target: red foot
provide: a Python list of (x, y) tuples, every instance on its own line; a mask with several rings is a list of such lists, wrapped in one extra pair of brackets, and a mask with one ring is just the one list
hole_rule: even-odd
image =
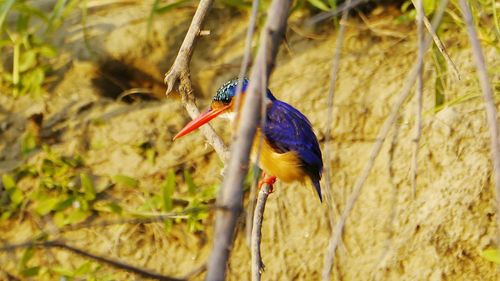
[(266, 176), (264, 172), (262, 174), (263, 178), (264, 179), (259, 182), (259, 189), (261, 189), (264, 184), (270, 185), (269, 186), (269, 193), (273, 193), (274, 189), (273, 186), (276, 181), (276, 177), (275, 176), (271, 176), (267, 177)]

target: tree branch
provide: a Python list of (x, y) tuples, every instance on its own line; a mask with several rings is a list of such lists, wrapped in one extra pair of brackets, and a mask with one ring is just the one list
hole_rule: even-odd
[(266, 202), (269, 195), (270, 186), (268, 184), (264, 184), (261, 188), (258, 194), (257, 202), (255, 208), (253, 220), (252, 235), (251, 241), (252, 265), (251, 269), (252, 277), (252, 281), (259, 281), (261, 278), (261, 274), (264, 270), (265, 267), (262, 261), (260, 248), (261, 240), (261, 232), (264, 213)]
[[(329, 220), (332, 231), (332, 237), (333, 235), (333, 229), (335, 225), (335, 214), (338, 212), (333, 197), (331, 189), (332, 189), (331, 172), (332, 174), (331, 163), (331, 147), (330, 142), (333, 123), (333, 115), (334, 97), (336, 86), (338, 71), (340, 64), (341, 52), (344, 40), (345, 24), (349, 16), (350, 8), (344, 10), (340, 21), (340, 25), (337, 36), (334, 54), (332, 62), (331, 77), (327, 101), (328, 112), (327, 113), (327, 126), (325, 134), (326, 135), (325, 146), (325, 176), (326, 188), (324, 188), (326, 197), (326, 201), (329, 205)], [(331, 269), (330, 265), (333, 259), (334, 252), (326, 252), (323, 266), (322, 277), (324, 281), (329, 280)], [(346, 7), (350, 7), (352, 0), (348, 0), (345, 4)]]
[[(363, 169), (361, 174), (356, 181), (351, 194), (342, 213), (339, 221), (336, 226), (334, 233), (330, 241), (328, 249), (329, 256), (331, 252), (332, 259), (331, 263), (324, 265), (330, 267), (333, 265), (334, 261), (333, 257), (340, 240), (344, 227), (345, 223), (361, 192), (365, 182), (372, 169), (376, 159), (388, 134), (398, 115), (398, 113), (404, 102), (409, 96), (411, 92), (411, 89), (417, 77), (418, 69), (418, 60), (412, 70), (408, 75), (405, 84), (394, 105), (390, 114), (379, 131), (376, 142), (373, 147), (369, 158)], [(442, 16), (449, 0), (442, 0), (435, 14), (433, 21), (433, 30), (437, 27), (441, 21)], [(427, 36), (425, 43), (424, 50), (428, 49), (431, 43), (431, 38)]]
[(127, 271), (141, 276), (147, 278), (152, 278), (157, 280), (168, 281), (181, 281), (186, 279), (180, 279), (166, 276), (137, 267), (115, 260), (90, 253), (82, 249), (71, 246), (66, 244), (61, 241), (57, 240), (50, 240), (52, 241), (34, 242), (33, 241), (17, 244), (5, 245), (0, 248), (0, 252), (6, 251), (10, 251), (15, 250), (21, 248), (38, 247), (47, 248), (61, 248), (82, 256), (88, 258), (95, 260), (99, 262), (107, 264), (113, 267)]
[(273, 0), (267, 14), (272, 16), (268, 17), (265, 27), (261, 35), (259, 48), (255, 65), (252, 71), (244, 105), (242, 111), (240, 124), (232, 146), (231, 156), (221, 192), (217, 203), (227, 207), (228, 211), (218, 211), (216, 217), (213, 249), (208, 264), (207, 280), (224, 280), (229, 253), (232, 243), (237, 219), (242, 208), (242, 184), (248, 169), (249, 155), (261, 114), (261, 104), (262, 100), (261, 85), (266, 85), (277, 54), (279, 45), (283, 37), (289, 10), (290, 0)]
[(497, 213), (497, 244), (500, 245), (500, 150), (499, 131), (496, 107), (492, 92), (491, 83), (490, 85), (487, 69), (482, 51), (473, 22), (470, 8), (465, 0), (460, 0), (459, 2), (467, 29), (472, 50), (473, 57), (476, 65), (477, 73), (482, 91), (485, 104), (485, 109), (490, 130), (491, 150), (491, 155), (493, 164), (495, 191), (496, 189)]
[[(190, 77), (190, 70), (189, 65), (197, 38), (199, 35), (203, 21), (209, 9), (213, 2), (213, 0), (201, 0), (193, 18), (190, 26), (178, 53), (173, 65), (169, 71), (165, 76), (164, 82), (167, 86), (166, 96), (177, 86), (182, 99), (182, 103), (189, 115), (193, 119), (198, 116), (200, 112), (195, 103), (194, 91), (192, 85)], [(217, 135), (211, 126), (208, 123), (207, 125), (200, 127), (200, 129), (209, 143), (214, 149), (224, 163), (226, 163), (228, 156), (228, 150), (221, 138)]]

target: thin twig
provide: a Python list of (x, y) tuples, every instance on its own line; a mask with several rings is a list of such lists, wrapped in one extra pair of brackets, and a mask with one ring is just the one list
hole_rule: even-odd
[[(91, 222), (65, 226), (64, 228), (58, 229), (57, 233), (62, 233), (70, 231), (74, 231), (86, 228), (105, 227), (116, 225), (129, 224), (146, 224), (158, 222), (162, 222), (169, 219), (180, 218), (184, 218), (189, 214), (198, 212), (203, 211), (207, 211), (218, 208), (213, 205), (209, 205), (205, 207), (199, 207), (189, 208), (183, 211), (179, 212), (173, 212), (161, 214), (155, 214), (150, 217), (132, 218), (123, 218), (112, 220), (104, 220), (96, 222)], [(53, 232), (44, 232), (50, 234), (56, 234)]]
[[(335, 224), (335, 217), (337, 210), (335, 202), (332, 195), (332, 184), (331, 175), (332, 171), (331, 162), (332, 157), (331, 154), (331, 134), (333, 123), (333, 116), (334, 96), (336, 88), (337, 76), (340, 63), (341, 53), (344, 39), (345, 27), (344, 23), (347, 21), (349, 15), (349, 11), (347, 8), (343, 13), (341, 20), (336, 42), (331, 71), (331, 76), (327, 101), (327, 106), (328, 110), (327, 115), (327, 126), (325, 134), (326, 134), (325, 147), (325, 157), (326, 161), (325, 170), (325, 179), (326, 185), (324, 189), (326, 197), (326, 201), (329, 205), (329, 220), (332, 231), (332, 237)], [(322, 280), (326, 281), (330, 279), (331, 269), (332, 267), (327, 264), (332, 264), (334, 252), (326, 252), (324, 261), (322, 275)], [(350, 7), (351, 0), (347, 0), (346, 7)]]
[(368, 0), (352, 0), (348, 5), (347, 1), (338, 6), (336, 10), (333, 11), (323, 12), (316, 15), (307, 20), (306, 25), (314, 25), (320, 22), (325, 20), (330, 19), (339, 15), (345, 11), (351, 10), (357, 6), (366, 3), (370, 1)]
[[(189, 65), (196, 40), (199, 35), (203, 21), (209, 9), (213, 2), (213, 0), (201, 0), (193, 18), (190, 26), (178, 53), (173, 65), (169, 71), (165, 76), (164, 82), (167, 86), (166, 96), (173, 91), (174, 87), (178, 86), (179, 92), (181, 96), (183, 105), (190, 116), (193, 119), (198, 116), (200, 112), (196, 105), (192, 83), (190, 77), (190, 70)], [(214, 149), (222, 161), (226, 163), (228, 156), (228, 150), (221, 138), (216, 133), (208, 123), (207, 125), (200, 127), (200, 129), (209, 143)]]
[[(411, 89), (416, 79), (418, 71), (418, 62), (416, 62), (412, 70), (408, 75), (404, 86), (392, 109), (390, 114), (382, 126), (378, 134), (376, 142), (373, 147), (369, 158), (355, 184), (352, 192), (341, 215), (340, 219), (335, 228), (334, 235), (330, 241), (328, 252), (335, 252), (340, 240), (344, 227), (345, 223), (361, 192), (365, 182), (371, 170), (380, 151), (388, 133), (397, 118), (399, 110), (405, 101), (411, 93)], [(440, 22), (443, 14), (448, 1), (449, 0), (442, 0), (435, 14), (433, 21), (433, 30)], [(431, 38), (426, 38), (424, 51), (428, 49), (431, 42)], [(324, 266), (333, 266), (334, 260), (332, 262)], [(335, 257), (333, 253), (331, 257)]]
[[(431, 35), (436, 46), (445, 59), (455, 75), (455, 77), (459, 80), (461, 80), (461, 77), (457, 67), (449, 55), (444, 45), (433, 29), (428, 19), (422, 11), (423, 19), (423, 23), (425, 26), (430, 35)], [(413, 5), (417, 8), (417, 12), (418, 12), (419, 6), (418, 0), (412, 0)], [(418, 25), (418, 18), (417, 20), (417, 27)]]
[(394, 230), (394, 221), (396, 217), (397, 213), (397, 203), (399, 192), (399, 182), (396, 182), (395, 178), (394, 163), (394, 158), (398, 143), (399, 134), (401, 126), (401, 117), (398, 117), (395, 126), (393, 135), (388, 153), (388, 158), (387, 167), (390, 180), (390, 184), (392, 185), (392, 190), (391, 211), (388, 219), (386, 225), (386, 230), (388, 233), (388, 237), (384, 244), (383, 250), (379, 256), (378, 261), (373, 268), (371, 274), (370, 280), (378, 280), (381, 278), (376, 278), (376, 270), (384, 263), (393, 242)]
[[(245, 41), (245, 46), (242, 63), (238, 77), (239, 81), (238, 82), (235, 106), (238, 110), (238, 115), (240, 112), (239, 110), (240, 106), (241, 96), (240, 94), (242, 90), (243, 80), (246, 75), (250, 60), (251, 54), (252, 41), (255, 29), (260, 2), (260, 0), (252, 0), (252, 8), (251, 15)], [(249, 202), (247, 207), (246, 228), (246, 235), (247, 241), (251, 242), (251, 237), (253, 213), (255, 203), (256, 189), (256, 183), (258, 180), (258, 169), (255, 165), (254, 172), (255, 172), (254, 179), (250, 188)], [(234, 133), (237, 130), (233, 130)], [(235, 124), (236, 127), (236, 121)], [(260, 148), (260, 142), (259, 145)]]
[[(283, 37), (287, 20), (290, 0), (273, 0), (267, 14), (273, 16), (268, 18), (260, 39), (260, 46), (250, 78), (237, 135), (232, 146), (231, 156), (221, 192), (217, 200), (218, 204), (227, 207), (227, 211), (218, 211), (216, 216), (214, 240), (212, 252), (208, 264), (207, 280), (224, 280), (229, 253), (231, 248), (237, 219), (242, 208), (242, 184), (248, 168), (250, 150), (255, 136), (257, 125), (261, 115), (261, 98), (260, 87), (263, 83), (267, 87), (268, 78), (274, 65), (274, 60), (277, 54), (279, 45)], [(265, 69), (264, 73), (260, 69)]]
[(415, 129), (413, 141), (412, 161), (411, 170), (411, 179), (413, 198), (416, 198), (418, 167), (418, 156), (422, 127), (422, 118), (423, 96), (423, 87), (424, 83), (423, 79), (424, 61), (424, 47), (425, 47), (423, 26), (424, 10), (422, 0), (416, 0), (416, 20), (418, 39), (417, 73), (416, 92), (416, 101), (417, 105), (416, 110), (416, 114)]
[(152, 278), (157, 280), (170, 281), (180, 281), (186, 279), (180, 279), (162, 275), (157, 273), (153, 272), (127, 264), (122, 262), (87, 252), (85, 250), (68, 245), (58, 240), (53, 240), (49, 241), (37, 242), (32, 241), (16, 244), (4, 245), (0, 248), (0, 252), (16, 250), (22, 248), (38, 247), (45, 248), (61, 248), (82, 256), (88, 258), (95, 260), (99, 262), (107, 264), (113, 267), (127, 271), (141, 276), (147, 278)]
[(269, 195), (270, 185), (266, 184), (261, 187), (261, 188), (258, 194), (257, 202), (255, 208), (253, 222), (251, 243), (252, 261), (251, 271), (252, 275), (252, 281), (258, 281), (261, 279), (261, 275), (265, 268), (264, 264), (262, 261), (260, 248), (261, 240), (261, 231), (264, 213), (266, 202)]
[(423, 17), (425, 27), (431, 35), (433, 39), (435, 44), (453, 71), (453, 72), (458, 80), (461, 80), (461, 76), (458, 69), (456, 65), (451, 58), (448, 53), (445, 46), (432, 28), (431, 24), (426, 16)]
[(490, 83), (484, 58), (481, 46), (477, 36), (469, 6), (465, 0), (460, 0), (459, 2), (468, 33), (474, 60), (476, 65), (477, 73), (482, 91), (485, 104), (485, 109), (490, 130), (491, 150), (491, 154), (493, 165), (495, 189), (496, 191), (497, 215), (497, 244), (500, 245), (500, 150), (499, 131), (496, 107), (492, 92), (492, 88)]

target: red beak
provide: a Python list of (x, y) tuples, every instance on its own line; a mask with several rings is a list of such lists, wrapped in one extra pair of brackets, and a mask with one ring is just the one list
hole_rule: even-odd
[(178, 134), (174, 136), (173, 140), (175, 140), (189, 133), (207, 123), (219, 115), (224, 111), (230, 107), (230, 105), (229, 105), (216, 109), (209, 109), (202, 113), (197, 117), (187, 124)]

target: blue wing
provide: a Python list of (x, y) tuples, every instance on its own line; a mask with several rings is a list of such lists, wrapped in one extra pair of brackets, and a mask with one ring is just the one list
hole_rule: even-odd
[(302, 113), (287, 103), (274, 99), (271, 106), (267, 109), (267, 120), (263, 131), (269, 143), (277, 152), (282, 153), (293, 151), (297, 153), (302, 163), (302, 167), (306, 173), (311, 179), (321, 200), (322, 200), (320, 185), (321, 174), (323, 169), (322, 154), (316, 137), (309, 121)]

